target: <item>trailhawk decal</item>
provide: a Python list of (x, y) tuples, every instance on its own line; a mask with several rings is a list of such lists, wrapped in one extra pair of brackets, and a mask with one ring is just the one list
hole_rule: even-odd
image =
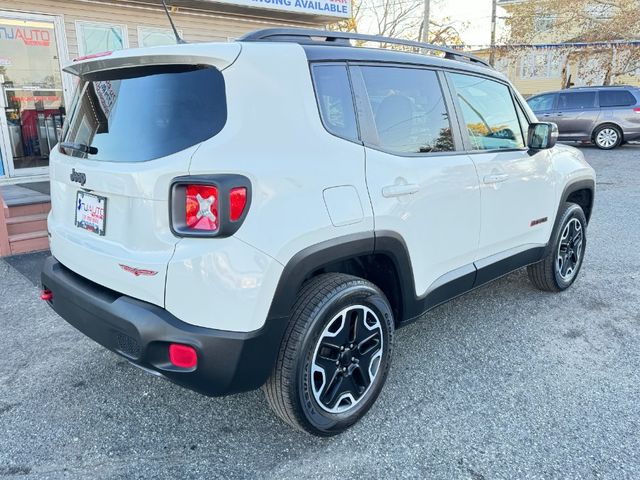
[(537, 219), (531, 221), (530, 223), (530, 227), (532, 227), (548, 221), (548, 217), (545, 217)]

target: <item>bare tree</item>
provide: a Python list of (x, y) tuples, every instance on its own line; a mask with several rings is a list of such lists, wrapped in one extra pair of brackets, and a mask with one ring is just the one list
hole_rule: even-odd
[(510, 8), (510, 15), (506, 20), (508, 31), (505, 43), (516, 44), (578, 42), (586, 45), (562, 50), (563, 60), (561, 67), (564, 84), (567, 80), (567, 70), (570, 63), (577, 64), (580, 75), (585, 84), (608, 84), (615, 83), (617, 77), (633, 74), (640, 69), (640, 46), (619, 42), (640, 39), (640, 0), (530, 0), (514, 4)]
[[(359, 32), (404, 39), (418, 40), (422, 39), (423, 17), (423, 0), (354, 0), (352, 8), (352, 18), (335, 23), (328, 27), (332, 30)], [(430, 21), (429, 38), (430, 43), (449, 44), (462, 44), (459, 32), (448, 17), (438, 21), (432, 18)]]

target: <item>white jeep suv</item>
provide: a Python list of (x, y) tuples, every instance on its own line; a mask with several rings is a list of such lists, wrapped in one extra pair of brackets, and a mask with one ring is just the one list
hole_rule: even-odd
[(352, 39), (399, 43), (394, 39), (313, 30), (271, 29), (255, 32), (231, 43), (188, 44), (109, 52), (75, 61), (65, 69), (79, 78), (77, 92), (62, 141), (51, 157), (51, 212), (48, 221), (52, 254), (42, 271), (43, 297), (61, 317), (86, 335), (140, 367), (205, 395), (219, 396), (263, 387), (268, 403), (285, 422), (317, 435), (332, 435), (347, 429), (369, 410), (382, 388), (392, 360), (394, 330), (439, 304), (525, 265), (535, 287), (554, 292), (568, 288), (578, 275), (585, 252), (586, 232), (594, 197), (594, 172), (577, 149), (554, 144), (558, 132), (551, 123), (540, 123), (505, 77), (474, 57), (439, 47), (405, 41), (417, 51), (440, 51), (443, 56), (350, 46)]

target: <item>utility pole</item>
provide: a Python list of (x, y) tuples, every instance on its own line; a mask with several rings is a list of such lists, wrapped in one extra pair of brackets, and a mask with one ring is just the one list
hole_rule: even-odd
[(422, 27), (422, 36), (421, 41), (427, 43), (428, 43), (429, 22), (430, 12), (430, 0), (424, 0), (423, 22)]
[(495, 47), (496, 25), (496, 20), (497, 0), (492, 0), (491, 26), (490, 50), (489, 62), (493, 67), (495, 58)]

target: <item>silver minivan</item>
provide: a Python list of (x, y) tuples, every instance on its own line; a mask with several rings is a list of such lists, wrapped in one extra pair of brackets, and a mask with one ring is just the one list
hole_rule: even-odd
[(628, 141), (640, 140), (640, 88), (629, 86), (602, 86), (598, 87), (578, 87), (535, 95), (526, 100), (539, 119), (556, 123), (559, 130), (559, 140), (568, 141), (587, 141), (592, 142), (601, 149), (612, 149)]

